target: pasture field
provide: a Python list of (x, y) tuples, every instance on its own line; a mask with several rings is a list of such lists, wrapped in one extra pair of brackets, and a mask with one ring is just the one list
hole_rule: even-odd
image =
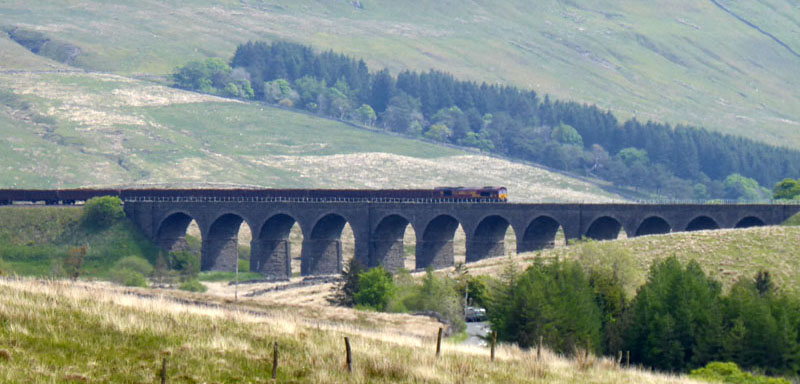
[(38, 31), (50, 37), (77, 46), (83, 52), (73, 64), (86, 69), (127, 74), (164, 75), (193, 58), (231, 57), (236, 45), (250, 40), (286, 39), (363, 58), (373, 68), (387, 67), (395, 73), (406, 68), (418, 70), (441, 69), (465, 79), (516, 85), (565, 100), (592, 103), (612, 110), (621, 118), (661, 121), (699, 126), (800, 149), (800, 95), (795, 91), (800, 85), (796, 70), (800, 62), (800, 15), (797, 4), (791, 0), (741, 1), (674, 1), (667, 4), (600, 0), (588, 2), (532, 2), (522, 0), (450, 2), (423, 0), (396, 2), (386, 0), (344, 1), (303, 0), (289, 3), (273, 0), (214, 1), (198, 0), (178, 2), (101, 0), (15, 1), (0, 4), (4, 25)]

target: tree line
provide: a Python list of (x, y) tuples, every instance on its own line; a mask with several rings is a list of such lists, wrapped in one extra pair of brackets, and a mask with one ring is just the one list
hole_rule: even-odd
[(433, 70), (427, 72), (403, 71), (393, 77), (387, 69), (371, 72), (364, 61), (330, 51), (318, 53), (308, 46), (287, 42), (249, 42), (238, 46), (229, 64), (216, 59), (190, 63), (177, 69), (173, 77), (176, 86), (235, 97), (255, 99), (409, 135), (469, 147), (596, 177), (664, 196), (701, 199), (720, 198), (755, 200), (770, 198), (769, 190), (761, 186), (770, 186), (788, 176), (800, 176), (800, 152), (692, 127), (632, 119), (620, 122), (611, 113), (592, 105), (561, 101), (516, 87), (459, 80), (447, 73)]

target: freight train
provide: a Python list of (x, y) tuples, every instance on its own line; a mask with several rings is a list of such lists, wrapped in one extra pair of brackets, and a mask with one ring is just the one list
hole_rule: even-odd
[(439, 187), (432, 189), (388, 189), (374, 190), (342, 189), (183, 189), (147, 188), (119, 189), (68, 189), (46, 190), (16, 189), (0, 189), (0, 206), (16, 202), (43, 203), (50, 205), (61, 204), (72, 204), (101, 196), (118, 196), (124, 201), (170, 201), (175, 200), (204, 201), (320, 201), (383, 201), (392, 202), (415, 201), (470, 202), (507, 202), (507, 191), (505, 187), (484, 187), (480, 188), (460, 187)]

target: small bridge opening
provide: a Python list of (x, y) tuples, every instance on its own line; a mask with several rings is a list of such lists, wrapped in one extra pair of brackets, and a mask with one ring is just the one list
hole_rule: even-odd
[(712, 230), (719, 229), (719, 226), (715, 220), (707, 216), (700, 216), (693, 219), (687, 226), (686, 231)]
[[(250, 270), (259, 272), (269, 278), (284, 279), (291, 277), (293, 273), (293, 258), (297, 257), (297, 268), (298, 274), (300, 269), (299, 258), (300, 244), (291, 237), (296, 227), (299, 232), (299, 226), (294, 218), (285, 214), (278, 214), (268, 218), (261, 227), (257, 237), (253, 238), (250, 262)], [(301, 240), (303, 233), (298, 233)]]
[(588, 238), (596, 240), (613, 240), (620, 237), (622, 226), (618, 220), (609, 216), (602, 216), (604, 217), (597, 218), (589, 227), (585, 235)]
[(641, 236), (662, 234), (666, 234), (671, 232), (671, 228), (669, 224), (663, 218), (656, 216), (651, 216), (646, 219), (641, 223), (637, 229), (635, 236)]
[(764, 221), (757, 217), (752, 216), (748, 216), (740, 220), (735, 226), (735, 228), (747, 228), (754, 227), (763, 226), (765, 225)]
[[(249, 270), (250, 250), (250, 245), (252, 234), (250, 227), (241, 216), (233, 213), (227, 213), (217, 218), (211, 225), (203, 242), (201, 262), (201, 270), (227, 271), (232, 272), (237, 269), (237, 265), (242, 267), (240, 271)], [(242, 264), (238, 260), (243, 260)]]
[(416, 267), (416, 259), (415, 255), (416, 243), (416, 235), (413, 228), (405, 217), (395, 214), (382, 218), (373, 231), (370, 243), (372, 259), (368, 261), (370, 267), (382, 266), (386, 269), (393, 272), (403, 269), (414, 270)]
[(556, 246), (565, 245), (565, 238), (563, 229), (559, 222), (553, 218), (548, 216), (539, 216), (532, 221), (527, 227), (522, 237), (521, 241), (517, 246), (517, 253), (528, 252), (544, 249), (554, 248)]
[(492, 215), (483, 219), (478, 225), (470, 241), (467, 245), (466, 262), (474, 262), (486, 258), (504, 256), (508, 250), (516, 250), (516, 237), (513, 229), (505, 218), (497, 215)]
[(189, 252), (195, 255), (199, 260), (201, 256), (202, 244), (202, 233), (196, 221), (190, 216), (182, 212), (178, 212), (170, 215), (162, 221), (157, 232), (156, 241), (159, 247), (167, 253), (172, 252)]
[(355, 242), (353, 232), (345, 218), (337, 214), (330, 213), (321, 218), (315, 223), (309, 236), (304, 239), (302, 250), (301, 269), (301, 275), (337, 274), (342, 272), (345, 263), (354, 257)]
[[(454, 265), (456, 248), (454, 245), (455, 241), (456, 231), (460, 229), (460, 223), (454, 217), (447, 215), (440, 215), (429, 222), (426, 226), (423, 233), (421, 241), (418, 241), (418, 245), (416, 263), (416, 269), (425, 269), (432, 266), (434, 269), (449, 267)], [(458, 250), (461, 255), (465, 254), (466, 247), (459, 246)], [(465, 236), (461, 235), (458, 243), (460, 245), (465, 243)], [(459, 231), (463, 234), (463, 230)]]

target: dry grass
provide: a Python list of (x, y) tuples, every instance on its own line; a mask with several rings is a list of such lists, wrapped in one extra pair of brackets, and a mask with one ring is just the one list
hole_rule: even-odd
[[(434, 358), (434, 337), (417, 336), (358, 328), (345, 321), (321, 321), (319, 313), (309, 317), (286, 310), (235, 312), (223, 307), (175, 303), (166, 296), (143, 297), (126, 293), (120, 289), (94, 284), (28, 280), (2, 280), (0, 284), (0, 312), (4, 320), (0, 333), (1, 347), (9, 356), (0, 366), (0, 380), (7, 382), (31, 382), (52, 383), (73, 380), (92, 382), (152, 382), (162, 357), (168, 356), (170, 382), (259, 382), (265, 380), (270, 369), (271, 346), (276, 340), (281, 347), (279, 381), (326, 383), (333, 382), (414, 382), (447, 383), (485, 382), (592, 383), (690, 383), (688, 379), (619, 368), (609, 361), (599, 359), (589, 366), (578, 367), (578, 363), (545, 351), (541, 360), (536, 361), (535, 355), (511, 346), (499, 346), (496, 363), (489, 363), (487, 349), (444, 343), (442, 358)], [(354, 354), (354, 372), (350, 376), (343, 370), (342, 335), (351, 337)]]

